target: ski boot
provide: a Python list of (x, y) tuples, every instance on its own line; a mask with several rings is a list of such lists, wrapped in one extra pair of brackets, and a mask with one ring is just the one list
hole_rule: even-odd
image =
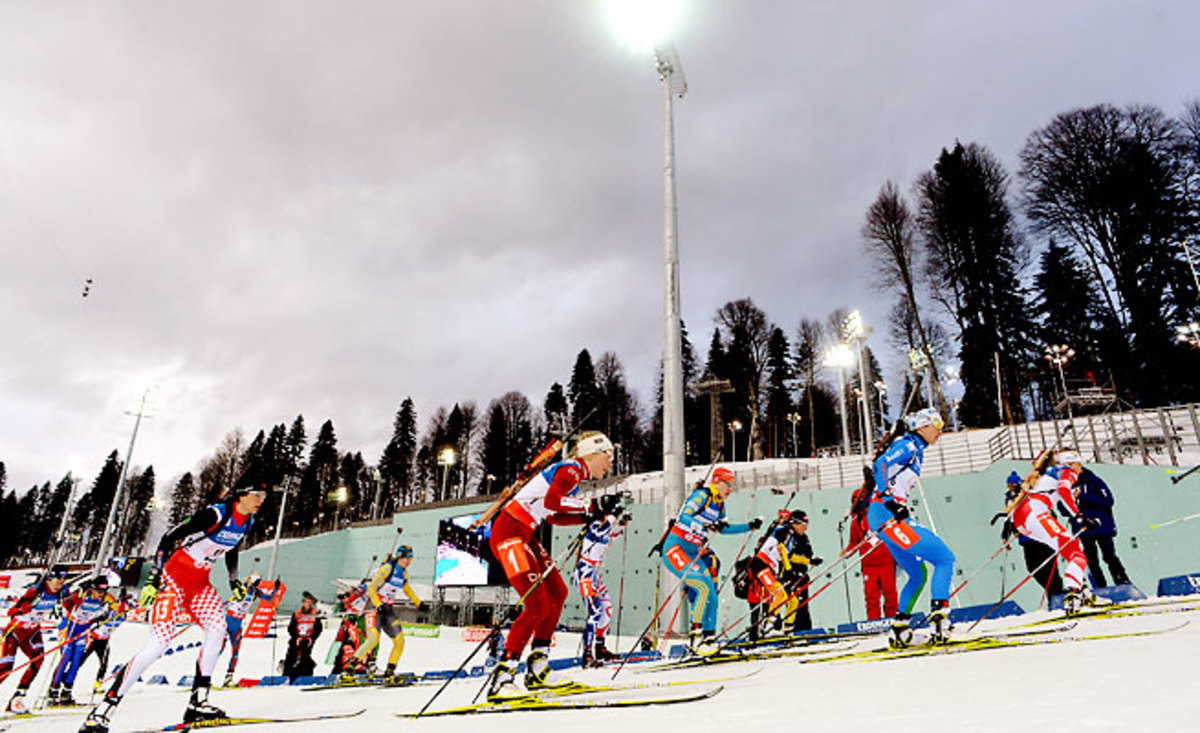
[(1084, 595), (1082, 589), (1068, 589), (1064, 595), (1063, 600), (1063, 610), (1066, 616), (1070, 617), (1079, 613), (1084, 603)]
[(501, 660), (496, 664), (488, 687), (487, 698), (490, 703), (502, 702), (525, 697), (525, 693), (520, 690), (516, 683), (516, 663), (512, 660)]
[(942, 645), (948, 643), (950, 626), (948, 600), (933, 600), (931, 611), (928, 621), (931, 631), (931, 637), (930, 642), (935, 645)]
[(106, 697), (90, 712), (79, 730), (79, 733), (109, 733), (110, 716), (120, 699), (116, 698), (111, 699)]
[(209, 685), (201, 684), (193, 688), (187, 709), (185, 710), (183, 722), (190, 723), (227, 718), (227, 714), (221, 709), (208, 702)]
[(59, 706), (62, 693), (62, 688), (57, 685), (53, 685), (48, 689), (47, 693), (45, 707), (55, 707)]
[(223, 681), (222, 687), (231, 687), (235, 686), (234, 673), (231, 671), (226, 673), (226, 675)]
[(903, 612), (898, 612), (895, 616), (892, 622), (888, 643), (890, 648), (897, 649), (903, 649), (910, 646), (913, 638), (913, 632), (911, 626), (911, 614)]
[(18, 715), (26, 715), (31, 714), (31, 710), (26, 703), (25, 698), (26, 691), (22, 689), (18, 689), (10, 700), (5, 711)]
[(596, 657), (591, 646), (586, 645), (580, 658), (580, 667), (583, 668), (599, 667), (603, 665)]
[(607, 649), (603, 639), (596, 641), (594, 654), (596, 662), (601, 666), (606, 663), (617, 661), (620, 659), (620, 656)]
[(718, 648), (714, 632), (708, 631), (701, 631), (697, 629), (693, 629), (689, 637), (689, 650), (694, 656), (705, 657), (711, 656), (717, 652)]
[(73, 697), (72, 688), (64, 686), (61, 690), (58, 698), (57, 705), (61, 707), (73, 707), (79, 704)]
[(526, 688), (531, 691), (561, 688), (571, 686), (572, 682), (550, 669), (548, 652), (544, 648), (538, 647), (532, 650), (526, 662), (527, 670), (525, 678)]

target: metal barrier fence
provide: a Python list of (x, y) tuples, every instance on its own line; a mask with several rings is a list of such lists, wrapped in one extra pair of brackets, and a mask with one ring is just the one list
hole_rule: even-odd
[[(1200, 462), (1200, 405), (1187, 405), (1091, 415), (999, 427), (947, 433), (925, 454), (922, 475), (928, 477), (979, 472), (1004, 459), (1033, 460), (1044, 450), (1067, 446), (1079, 448), (1086, 462), (1153, 465), (1193, 465)], [(863, 467), (869, 465), (869, 457), (861, 454), (820, 458), (769, 459), (746, 463), (721, 463), (737, 471), (739, 490), (770, 490), (778, 493), (855, 486), (863, 481)], [(588, 495), (617, 490), (627, 491), (638, 503), (662, 500), (662, 473), (657, 472), (612, 478), (589, 486)], [(691, 467), (685, 472), (688, 487), (703, 479), (708, 467)]]

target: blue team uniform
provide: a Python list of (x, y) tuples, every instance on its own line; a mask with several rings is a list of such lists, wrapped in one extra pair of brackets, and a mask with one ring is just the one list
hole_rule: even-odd
[[(691, 493), (664, 541), (662, 556), (669, 572), (682, 578), (691, 608), (692, 625), (699, 624), (703, 633), (712, 634), (716, 631), (718, 605), (715, 581), (719, 571), (719, 559), (711, 552), (700, 553), (707, 543), (709, 526), (725, 518), (724, 502), (713, 488), (698, 488)], [(751, 531), (748, 523), (725, 524), (718, 532), (724, 534), (739, 534)]]
[(895, 517), (885, 503), (892, 500), (901, 506), (907, 506), (910, 491), (920, 476), (926, 442), (917, 433), (908, 433), (895, 440), (873, 464), (875, 487), (867, 514), (868, 525), (886, 545), (895, 560), (907, 575), (907, 581), (900, 594), (898, 604), (900, 613), (911, 614), (916, 599), (929, 579), (925, 562), (934, 565), (930, 593), (935, 604), (943, 605), (948, 599), (956, 556), (936, 534), (909, 518), (884, 526)]

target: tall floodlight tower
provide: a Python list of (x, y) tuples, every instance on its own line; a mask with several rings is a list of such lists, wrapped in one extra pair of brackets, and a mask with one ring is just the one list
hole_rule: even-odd
[(676, 201), (673, 102), (676, 97), (682, 98), (688, 89), (677, 52), (668, 38), (676, 23), (682, 4), (677, 0), (610, 0), (608, 7), (610, 17), (619, 34), (635, 49), (652, 50), (662, 89), (663, 111), (664, 299), (663, 408), (663, 493), (664, 525), (678, 514), (685, 498), (684, 389), (683, 380), (677, 213)]

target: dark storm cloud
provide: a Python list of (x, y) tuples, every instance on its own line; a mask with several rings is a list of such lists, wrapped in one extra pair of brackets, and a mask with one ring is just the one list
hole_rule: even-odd
[[(646, 402), (661, 349), (661, 104), (651, 63), (615, 43), (597, 2), (517, 2), (399, 2), (164, 4), (7, 3), (0, 11), (0, 218), (4, 252), (0, 312), (6, 358), (0, 364), (0, 452), (15, 488), (53, 479), (69, 468), (91, 478), (108, 450), (125, 447), (131, 422), (121, 414), (144, 383), (160, 383), (157, 416), (142, 432), (135, 463), (154, 463), (161, 477), (187, 469), (234, 426), (252, 430), (305, 413), (311, 428), (332, 417), (342, 445), (377, 458), (400, 400), (411, 393), (425, 418), (435, 406), (520, 389), (538, 403), (552, 381), (566, 381), (577, 350), (617, 351)], [(908, 184), (955, 138), (989, 144), (1011, 168), (1024, 135), (1062, 109), (1104, 101), (1158, 103), (1172, 113), (1196, 94), (1195, 3), (1080, 2), (693, 3), (676, 41), (692, 88), (676, 109), (684, 315), (696, 345), (706, 347), (714, 310), (729, 299), (751, 295), (790, 333), (801, 316), (823, 318), (834, 306), (858, 306), (881, 325), (890, 304), (871, 290), (858, 236), (863, 212), (886, 178)], [(96, 280), (87, 300), (79, 296), (87, 277)]]

